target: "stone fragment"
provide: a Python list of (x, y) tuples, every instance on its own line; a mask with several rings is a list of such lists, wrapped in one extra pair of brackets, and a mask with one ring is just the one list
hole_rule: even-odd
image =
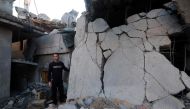
[(171, 41), (168, 36), (156, 36), (152, 37), (149, 37), (148, 40), (151, 44), (155, 47), (156, 51), (160, 51), (160, 47), (162, 46), (163, 47), (170, 47), (171, 43)]
[(169, 97), (166, 97), (157, 101), (156, 100), (153, 104), (153, 108), (151, 109), (184, 109), (185, 107), (183, 103), (176, 98), (172, 96), (167, 96)]
[[(179, 70), (170, 63), (164, 56), (157, 52), (146, 52), (145, 55), (145, 70), (153, 76), (157, 81), (168, 93), (172, 94), (176, 94), (185, 89), (184, 85), (183, 84), (180, 79), (180, 77)], [(171, 76), (168, 76), (169, 75)]]
[(120, 47), (122, 48), (123, 52), (128, 60), (129, 62), (130, 60), (131, 64), (133, 64), (137, 66), (138, 66), (138, 67), (143, 69), (144, 67), (144, 54), (142, 50), (134, 43), (135, 42), (131, 40), (133, 39), (128, 37), (127, 36), (126, 34), (122, 34), (120, 37)]
[(119, 47), (119, 43), (118, 36), (114, 34), (112, 30), (109, 30), (106, 34), (104, 41), (101, 43), (101, 46), (103, 50), (108, 50), (109, 49), (113, 51), (114, 51)]
[(130, 31), (127, 33), (129, 37), (134, 38), (141, 38), (145, 39), (146, 37), (146, 36), (145, 32), (137, 30), (133, 30), (131, 31)]
[(142, 31), (146, 31), (147, 29), (147, 20), (145, 19), (141, 19), (143, 20), (140, 20), (136, 22), (133, 23), (134, 27), (138, 30)]
[(113, 28), (112, 29), (114, 34), (118, 35), (122, 33), (122, 32), (119, 27), (115, 27)]
[(99, 33), (99, 41), (101, 42), (105, 39), (106, 33), (106, 32), (102, 33)]
[(129, 24), (127, 25), (122, 25), (119, 27), (122, 31), (126, 33), (132, 30), (135, 30), (136, 29), (133, 24)]
[(146, 51), (153, 51), (153, 47), (148, 41), (144, 41), (145, 52)]
[(159, 27), (162, 25), (155, 19), (147, 19), (148, 24), (148, 28), (152, 28)]
[(90, 22), (88, 24), (88, 32), (91, 32), (89, 33), (94, 32), (93, 28), (93, 24), (94, 23)]
[(122, 49), (117, 49), (111, 56), (106, 63), (104, 69), (104, 88), (106, 97), (111, 98), (118, 98), (122, 100), (125, 100), (132, 104), (138, 105), (142, 104), (143, 101), (145, 96), (145, 83), (143, 79), (144, 74), (144, 70), (138, 67), (130, 62), (125, 54), (124, 54)]
[(181, 73), (181, 78), (183, 82), (188, 89), (190, 89), (190, 78), (183, 70)]
[(166, 36), (167, 34), (167, 30), (165, 28), (161, 27), (158, 27), (154, 28), (148, 29), (146, 35), (147, 33), (147, 37), (158, 36)]
[(60, 109), (79, 109), (75, 106), (77, 105), (71, 104), (63, 104), (65, 105), (61, 105), (57, 108)]
[[(85, 44), (83, 44), (83, 45), (76, 48), (75, 49), (72, 55), (71, 67), (69, 79), (69, 86), (67, 95), (67, 99), (79, 98), (82, 97), (92, 96), (96, 97), (98, 96), (101, 89), (102, 84), (101, 83), (100, 79), (101, 75), (101, 72), (97, 64), (93, 61), (87, 48)], [(89, 79), (84, 79), (87, 78)], [(90, 83), (89, 81), (90, 79)]]
[(146, 13), (144, 12), (142, 12), (140, 13), (139, 14), (140, 17), (145, 17), (146, 15)]
[(103, 52), (104, 57), (107, 59), (112, 53), (110, 50), (106, 50), (108, 51)]
[(92, 27), (94, 31), (94, 32), (98, 33), (103, 32), (105, 32), (109, 27), (107, 23), (104, 19), (100, 18), (97, 19), (93, 22)]
[(164, 90), (162, 86), (159, 86), (161, 85), (157, 82), (158, 81), (154, 79), (150, 74), (146, 73), (145, 75), (146, 87), (146, 97), (149, 102), (154, 101), (160, 99), (169, 95), (166, 90)]
[(145, 51), (145, 47), (143, 43), (143, 39), (141, 38), (130, 38), (131, 42), (137, 47), (143, 51)]
[(168, 14), (166, 10), (162, 9), (153, 9), (155, 10), (151, 10), (151, 11), (147, 13), (147, 17), (151, 19), (154, 18), (161, 16), (167, 15)]
[(95, 33), (88, 33), (87, 42), (86, 40), (87, 49), (93, 61), (96, 62), (96, 56), (97, 52), (96, 54), (97, 50), (96, 46), (97, 38), (97, 37)]
[(127, 24), (132, 23), (141, 19), (139, 15), (138, 14), (134, 14), (136, 15), (133, 15), (127, 18), (127, 23), (129, 23)]
[(85, 36), (86, 22), (87, 22), (86, 19), (85, 15), (82, 15), (79, 19), (78, 17), (76, 29), (75, 42), (75, 46), (81, 45), (80, 44), (80, 43), (84, 43), (86, 39), (85, 40)]

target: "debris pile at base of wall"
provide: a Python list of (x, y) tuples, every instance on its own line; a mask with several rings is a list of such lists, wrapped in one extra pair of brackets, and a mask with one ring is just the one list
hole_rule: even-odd
[[(0, 100), (0, 109), (33, 109), (31, 108), (30, 108), (33, 102), (33, 104), (39, 104), (41, 101), (42, 106), (45, 107), (45, 102), (50, 96), (50, 90), (48, 86), (44, 84), (40, 83), (32, 83), (34, 84), (30, 84), (28, 88), (24, 91), (23, 92), (18, 94), (15, 96), (9, 98), (5, 98)], [(38, 109), (43, 109), (41, 108), (35, 108)], [(34, 102), (39, 101), (36, 103)]]
[(159, 51), (161, 47), (171, 47), (171, 41), (169, 36), (175, 33), (182, 32), (182, 27), (179, 23), (177, 16), (174, 12), (176, 7), (171, 6), (172, 2), (164, 5), (167, 9), (154, 9), (147, 13), (141, 13), (130, 16), (126, 20), (128, 25), (122, 25), (111, 29), (103, 18), (99, 18), (92, 22), (88, 22), (86, 16), (82, 15), (78, 20), (76, 30), (75, 43), (76, 47), (72, 55), (71, 68), (70, 73), (68, 94), (68, 100), (71, 99), (81, 98), (90, 96), (97, 97), (104, 97), (110, 99), (118, 99), (134, 105), (141, 105), (146, 102), (150, 103), (153, 109), (181, 109), (185, 107), (183, 102), (174, 96), (185, 89), (189, 89), (190, 79), (185, 72), (180, 71), (179, 69), (172, 65), (170, 61), (163, 55)]

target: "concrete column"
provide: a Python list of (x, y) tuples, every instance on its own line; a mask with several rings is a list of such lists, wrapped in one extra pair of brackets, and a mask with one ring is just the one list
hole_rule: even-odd
[(12, 14), (13, 10), (12, 12), (13, 8), (13, 2), (16, 0), (0, 0), (0, 11), (4, 12), (8, 14), (9, 14), (13, 15)]
[(11, 71), (11, 51), (12, 35), (12, 31), (9, 30), (4, 28), (0, 27), (0, 98), (7, 97), (11, 96), (10, 95), (10, 87)]

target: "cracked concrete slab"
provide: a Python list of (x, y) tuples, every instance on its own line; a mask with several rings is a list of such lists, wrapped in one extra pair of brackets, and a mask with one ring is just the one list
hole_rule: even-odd
[(180, 79), (180, 77), (179, 70), (175, 67), (161, 54), (157, 52), (149, 52), (145, 53), (145, 70), (149, 73), (158, 81), (161, 86), (171, 94), (176, 94), (185, 89), (185, 87)]
[(107, 36), (104, 36), (105, 38), (103, 42), (101, 44), (102, 49), (104, 50), (108, 50), (109, 49), (113, 51), (115, 51), (119, 46), (119, 40), (118, 36), (114, 34), (112, 30), (109, 30), (108, 33), (107, 31), (105, 35)]
[(146, 88), (146, 96), (147, 100), (151, 102), (152, 101), (154, 101), (165, 97), (169, 95), (169, 93), (156, 81), (158, 80), (156, 80), (148, 73), (145, 74)]
[(164, 98), (154, 102), (152, 108), (153, 109), (184, 109), (185, 107), (183, 103), (176, 98), (172, 96), (168, 96)]
[(128, 60), (123, 52), (123, 50), (119, 48), (113, 53), (106, 63), (104, 69), (104, 84), (105, 96), (109, 98), (118, 98), (122, 100), (128, 101), (130, 103), (138, 105), (142, 104), (144, 100), (145, 94), (145, 83), (143, 79), (144, 75), (144, 70), (133, 64)]
[[(72, 55), (71, 70), (70, 69), (69, 86), (67, 95), (67, 99), (70, 99), (83, 97), (92, 96), (96, 97), (98, 96), (101, 89), (102, 84), (100, 80), (101, 74), (100, 68), (98, 66), (92, 59), (89, 52), (88, 52), (87, 48), (85, 44), (83, 44), (83, 45), (75, 49), (75, 50)], [(89, 79), (84, 79), (87, 78)], [(90, 79), (90, 83), (89, 81)]]

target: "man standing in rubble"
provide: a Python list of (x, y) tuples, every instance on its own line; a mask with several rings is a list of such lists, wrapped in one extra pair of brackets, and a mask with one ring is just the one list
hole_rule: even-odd
[(49, 65), (48, 78), (50, 88), (51, 86), (52, 96), (53, 102), (56, 106), (57, 104), (57, 92), (59, 92), (59, 99), (61, 103), (66, 101), (66, 95), (64, 93), (63, 80), (62, 73), (64, 69), (64, 71), (68, 71), (70, 70), (66, 68), (64, 64), (64, 63), (59, 60), (59, 54), (55, 53), (53, 55), (53, 63), (52, 61)]

